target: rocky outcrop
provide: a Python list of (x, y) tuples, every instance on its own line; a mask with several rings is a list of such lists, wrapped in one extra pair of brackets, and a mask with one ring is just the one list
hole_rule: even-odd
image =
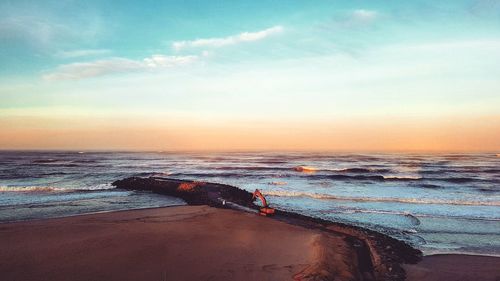
[(151, 177), (147, 178), (132, 177), (113, 182), (113, 185), (122, 189), (134, 190), (151, 191), (155, 193), (178, 197), (181, 198), (191, 205), (207, 205), (215, 207), (223, 207), (223, 200), (230, 201), (236, 204), (251, 208), (256, 206), (252, 202), (252, 194), (244, 190), (228, 185), (204, 182), (172, 179)]

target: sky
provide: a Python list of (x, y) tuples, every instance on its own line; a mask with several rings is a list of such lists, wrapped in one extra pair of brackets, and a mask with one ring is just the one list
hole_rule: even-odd
[(0, 0), (0, 149), (103, 150), (275, 150), (362, 151), (500, 151), (500, 0), (411, 1), (142, 1), (46, 1)]

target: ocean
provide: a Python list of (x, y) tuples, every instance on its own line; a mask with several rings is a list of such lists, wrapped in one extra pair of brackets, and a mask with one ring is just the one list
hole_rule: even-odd
[(207, 181), (233, 185), (251, 192), (259, 188), (274, 208), (296, 212), (333, 221), (352, 224), (372, 229), (405, 241), (420, 249), (426, 254), (449, 253), (462, 253), (492, 255), (500, 256), (500, 156), (494, 153), (459, 154), (291, 153), (280, 152), (222, 153), (111, 152), (35, 152), (1, 151), (0, 156), (0, 222), (7, 222), (68, 216), (109, 211), (179, 205), (186, 204), (180, 199), (156, 194), (115, 189), (111, 184), (115, 180), (133, 176), (150, 176)]

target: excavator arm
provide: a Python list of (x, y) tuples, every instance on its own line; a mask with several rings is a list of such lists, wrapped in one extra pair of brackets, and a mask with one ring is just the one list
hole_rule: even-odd
[(262, 202), (262, 206), (260, 209), (259, 214), (263, 216), (269, 216), (274, 214), (275, 210), (274, 208), (269, 207), (267, 201), (262, 193), (257, 189), (253, 192), (253, 195), (252, 200), (254, 200), (257, 198), (259, 198)]

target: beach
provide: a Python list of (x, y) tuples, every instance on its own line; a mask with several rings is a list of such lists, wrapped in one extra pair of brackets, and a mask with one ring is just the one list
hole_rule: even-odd
[(252, 214), (203, 206), (181, 206), (162, 208), (115, 212), (27, 222), (0, 224), (0, 275), (2, 280), (191, 280), (326, 280), (333, 277), (337, 280), (359, 280), (356, 253), (344, 239), (343, 235), (329, 235), (317, 230), (311, 230)]
[(481, 280), (488, 281), (488, 280), (495, 281), (500, 280), (500, 257), (470, 255), (448, 254), (441, 255), (433, 255), (424, 257), (422, 261), (415, 265), (404, 265), (408, 281), (417, 281), (421, 280), (434, 281), (441, 281), (445, 280), (450, 281), (477, 281)]
[[(328, 232), (298, 226), (249, 213), (206, 206), (180, 206), (171, 207), (113, 212), (25, 222), (5, 223), (0, 225), (0, 274), (2, 280), (198, 280), (375, 280), (374, 276), (360, 270), (358, 253), (345, 234)], [(457, 255), (426, 256), (418, 265), (404, 265), (409, 280), (497, 280), (500, 276), (500, 258)]]

